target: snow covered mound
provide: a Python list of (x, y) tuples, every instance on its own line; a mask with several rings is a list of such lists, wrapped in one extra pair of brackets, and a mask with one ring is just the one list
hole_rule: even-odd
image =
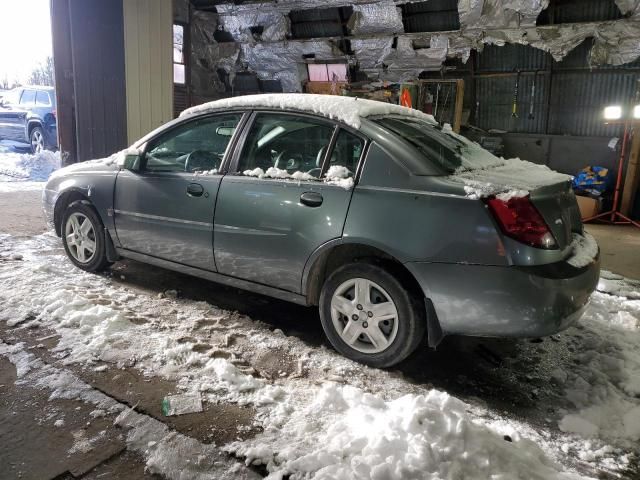
[(0, 180), (17, 181), (46, 181), (52, 172), (60, 168), (61, 164), (60, 152), (45, 151), (38, 154), (0, 153)]
[(297, 111), (317, 114), (328, 118), (340, 121), (356, 129), (360, 127), (362, 118), (378, 115), (403, 115), (420, 118), (434, 124), (436, 123), (433, 117), (417, 110), (392, 104), (360, 98), (314, 94), (288, 94), (265, 94), (242, 96), (219, 100), (207, 103), (187, 109), (180, 114), (183, 116), (217, 110), (244, 107), (258, 107)]
[(572, 176), (559, 173), (545, 166), (522, 160), (518, 158), (502, 159), (495, 164), (482, 168), (461, 170), (450, 176), (451, 180), (464, 183), (467, 196), (471, 198), (482, 198), (503, 193), (510, 192), (510, 196), (525, 196), (531, 191), (541, 187), (570, 181)]

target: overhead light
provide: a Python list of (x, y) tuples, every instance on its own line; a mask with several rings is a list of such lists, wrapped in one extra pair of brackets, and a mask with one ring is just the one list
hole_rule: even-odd
[(636, 119), (640, 119), (640, 104), (639, 104), (635, 106), (633, 112), (633, 117)]
[[(617, 120), (622, 118), (622, 107), (618, 105), (613, 105), (615, 106), (609, 106), (605, 107), (604, 112), (604, 118), (607, 120)], [(636, 111), (634, 108), (634, 115)], [(640, 113), (640, 109), (639, 108), (638, 113)]]

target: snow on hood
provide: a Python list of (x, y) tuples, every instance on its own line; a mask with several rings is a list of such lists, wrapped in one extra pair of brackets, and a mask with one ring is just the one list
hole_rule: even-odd
[(184, 110), (180, 116), (184, 116), (212, 111), (241, 107), (260, 107), (284, 110), (292, 110), (320, 115), (335, 120), (340, 121), (356, 129), (360, 128), (362, 118), (379, 115), (404, 115), (423, 119), (431, 123), (436, 124), (434, 117), (417, 110), (392, 104), (360, 98), (329, 95), (288, 93), (286, 94), (263, 94), (242, 96), (213, 101)]

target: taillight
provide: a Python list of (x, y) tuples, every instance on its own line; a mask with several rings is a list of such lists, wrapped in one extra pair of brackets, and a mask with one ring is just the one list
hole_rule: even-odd
[(504, 234), (518, 241), (537, 248), (550, 249), (556, 248), (557, 244), (553, 235), (550, 231), (546, 223), (531, 201), (529, 197), (514, 197), (507, 200), (501, 200), (495, 197), (489, 198), (486, 202)]

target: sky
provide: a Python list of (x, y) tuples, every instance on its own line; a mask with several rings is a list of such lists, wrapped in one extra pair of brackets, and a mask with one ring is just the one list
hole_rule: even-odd
[(25, 82), (33, 69), (48, 56), (52, 56), (52, 48), (49, 6), (49, 0), (0, 0), (0, 82), (6, 77), (11, 84), (14, 80)]

